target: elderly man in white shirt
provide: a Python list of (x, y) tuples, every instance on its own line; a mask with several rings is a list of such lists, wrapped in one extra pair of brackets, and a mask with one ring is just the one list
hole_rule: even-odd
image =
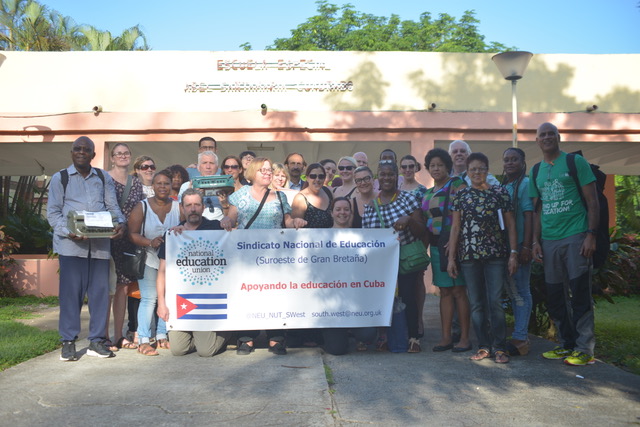
[[(229, 207), (225, 196), (206, 196), (204, 199), (205, 210), (203, 214), (204, 217), (210, 220), (220, 220), (224, 217), (223, 206)], [(211, 151), (205, 151), (198, 154), (198, 160), (197, 169), (201, 177), (202, 176), (212, 176), (217, 174), (219, 161), (217, 155)], [(185, 190), (192, 187), (192, 181), (190, 181), (182, 184), (182, 185), (179, 191), (178, 199), (181, 200), (182, 194)], [(223, 201), (219, 199), (223, 197)]]
[[(467, 176), (466, 171), (467, 167), (466, 162), (467, 157), (472, 153), (471, 149), (468, 143), (462, 140), (456, 140), (450, 143), (448, 151), (453, 161), (453, 169), (451, 175), (454, 176), (458, 176), (464, 180), (468, 186), (471, 186), (470, 178)], [(500, 185), (499, 181), (493, 175), (489, 173), (486, 180), (489, 185)]]

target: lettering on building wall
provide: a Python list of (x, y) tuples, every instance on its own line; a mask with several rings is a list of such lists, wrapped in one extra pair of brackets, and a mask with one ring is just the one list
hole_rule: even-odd
[(187, 93), (226, 92), (285, 92), (289, 91), (306, 92), (345, 92), (352, 91), (354, 86), (353, 81), (327, 81), (325, 82), (315, 82), (281, 83), (271, 82), (265, 83), (239, 82), (214, 84), (202, 83), (188, 83), (184, 90)]
[(250, 60), (232, 60), (217, 60), (217, 71), (263, 71), (273, 69), (281, 71), (303, 70), (316, 71), (320, 70), (327, 71), (331, 69), (326, 63), (315, 61), (311, 59), (289, 60), (280, 59), (275, 62), (268, 62), (265, 60), (259, 61), (248, 59)]
[[(239, 81), (215, 83), (198, 82), (186, 83), (184, 93), (204, 93), (217, 92), (228, 93), (251, 92), (346, 92), (353, 91), (354, 85), (353, 81), (336, 81), (328, 80), (317, 82), (308, 81), (290, 82), (276, 82), (272, 81), (256, 82)], [(217, 60), (217, 71), (264, 71), (268, 70), (285, 71), (327, 71), (332, 70), (326, 63), (309, 59), (288, 60), (280, 59), (274, 62), (250, 59), (245, 60), (227, 59)]]

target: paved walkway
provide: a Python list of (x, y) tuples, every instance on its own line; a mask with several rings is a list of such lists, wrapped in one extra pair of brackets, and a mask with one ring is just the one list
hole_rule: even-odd
[[(243, 358), (231, 350), (213, 358), (200, 358), (195, 354), (175, 358), (166, 350), (157, 357), (144, 357), (131, 350), (120, 350), (114, 359), (100, 359), (83, 355), (78, 362), (59, 362), (59, 350), (34, 359), (0, 373), (0, 425), (14, 426), (147, 425), (214, 425), (219, 426), (276, 425), (280, 426), (413, 425), (489, 426), (516, 425), (575, 426), (596, 425), (636, 425), (640, 423), (640, 377), (601, 362), (585, 367), (569, 367), (558, 361), (544, 361), (538, 354), (554, 347), (553, 343), (533, 337), (531, 355), (513, 359), (508, 365), (499, 365), (490, 360), (471, 362), (468, 354), (434, 353), (429, 350), (437, 340), (439, 324), (436, 297), (428, 297), (425, 318), (427, 329), (421, 354), (400, 354), (368, 352), (354, 352), (344, 356), (330, 356), (317, 349), (291, 349), (288, 356), (274, 356), (263, 348)], [(55, 329), (57, 320), (55, 309), (48, 316)], [(78, 347), (83, 353), (89, 343), (80, 340)]]

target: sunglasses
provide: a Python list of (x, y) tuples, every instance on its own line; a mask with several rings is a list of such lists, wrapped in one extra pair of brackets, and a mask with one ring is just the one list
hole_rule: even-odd
[(223, 168), (226, 169), (235, 169), (233, 170), (239, 169), (239, 165), (235, 164), (236, 165), (224, 165)]
[(320, 179), (318, 180), (323, 180), (326, 178), (326, 174), (309, 174), (308, 177), (309, 179), (313, 180)]
[(338, 166), (338, 170), (342, 171), (346, 170), (350, 171), (356, 168), (354, 167), (356, 166)]
[(150, 165), (144, 164), (146, 165), (141, 165), (138, 169), (145, 171), (149, 169), (153, 171), (157, 170), (155, 165)]
[(401, 165), (401, 168), (404, 169), (415, 169), (415, 164), (410, 164), (406, 165)]

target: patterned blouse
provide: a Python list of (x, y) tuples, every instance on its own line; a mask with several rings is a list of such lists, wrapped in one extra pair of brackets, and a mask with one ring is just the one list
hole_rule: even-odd
[[(416, 210), (420, 208), (420, 203), (414, 195), (405, 191), (400, 191), (397, 197), (393, 202), (379, 206), (379, 211), (385, 224), (381, 223), (373, 202), (369, 205), (366, 205), (362, 220), (363, 228), (391, 228), (396, 221), (404, 216), (410, 215)], [(405, 245), (418, 240), (407, 227), (399, 232), (400, 244)]]
[[(285, 195), (275, 191), (276, 199), (265, 203), (262, 209), (255, 220), (249, 228), (256, 229), (278, 229), (282, 228), (283, 218), (283, 210), (285, 214), (291, 214), (291, 208)], [(237, 207), (238, 213), (238, 229), (244, 229), (260, 205), (260, 201), (258, 201), (250, 194), (251, 186), (243, 186), (241, 189), (236, 191), (229, 196), (229, 203)]]
[[(427, 229), (434, 235), (441, 235), (444, 220), (445, 231), (450, 230), (452, 222), (452, 217), (451, 213), (454, 196), (460, 189), (461, 185), (466, 185), (464, 181), (458, 177), (452, 177), (444, 186), (435, 192), (435, 186), (427, 190), (422, 203), (422, 209), (427, 222)], [(447, 218), (443, 218), (446, 197), (450, 190), (449, 203), (449, 211)]]
[(461, 227), (459, 243), (459, 259), (463, 261), (497, 258), (504, 258), (508, 256), (508, 245), (507, 232), (501, 229), (499, 221), (499, 209), (503, 213), (512, 211), (511, 199), (506, 189), (498, 185), (495, 185), (486, 190), (481, 190), (470, 187), (462, 188), (453, 199), (452, 211), (461, 211)]
[(301, 194), (305, 201), (307, 208), (303, 219), (307, 221), (305, 228), (329, 228), (333, 227), (333, 219), (331, 215), (331, 202), (332, 196), (330, 191), (325, 187), (323, 189), (327, 194), (330, 201), (329, 205), (326, 210), (322, 210), (314, 206), (309, 202), (304, 194)]

